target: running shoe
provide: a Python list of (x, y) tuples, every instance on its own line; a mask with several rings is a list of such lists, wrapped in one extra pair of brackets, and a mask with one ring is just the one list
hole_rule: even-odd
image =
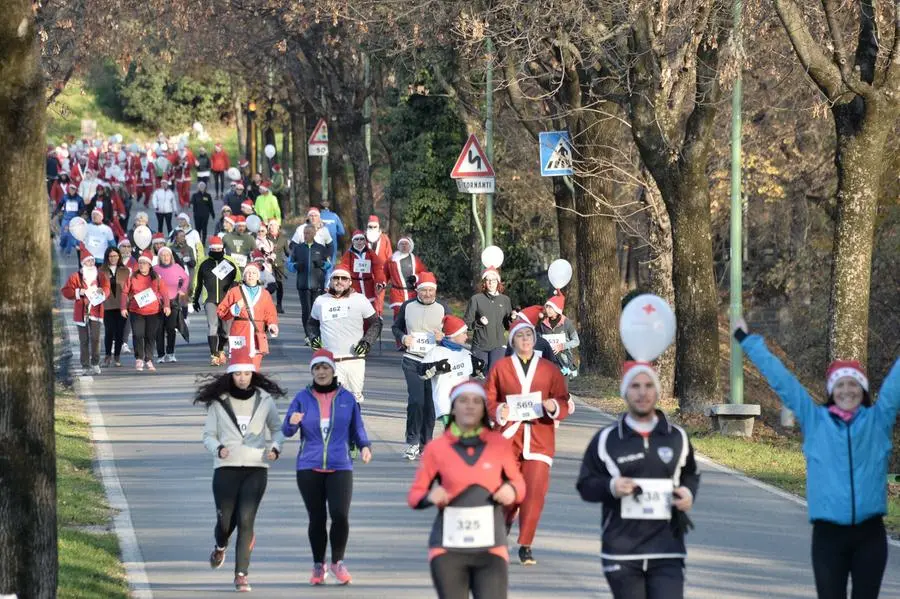
[(532, 554), (531, 547), (527, 546), (520, 546), (518, 552), (520, 562), (523, 566), (527, 566), (536, 565), (536, 561)]
[(106, 355), (102, 363), (103, 368), (104, 367), (110, 367), (112, 363), (112, 356), (108, 355)]
[(343, 562), (343, 560), (331, 564), (330, 571), (334, 576), (339, 584), (344, 585), (350, 584), (352, 582), (352, 578), (349, 572)]
[(98, 365), (94, 365), (92, 368), (92, 373), (95, 375), (100, 375), (101, 373), (101, 367)]
[(157, 370), (151, 360), (146, 362), (146, 367), (148, 371), (154, 372)]
[(314, 565), (312, 574), (310, 580), (310, 585), (321, 585), (325, 584), (328, 574), (324, 563), (316, 563)]
[(234, 581), (235, 587), (236, 592), (250, 592), (252, 589), (250, 584), (246, 575), (242, 573), (238, 573), (235, 577)]
[(211, 355), (210, 358), (210, 366), (219, 366), (219, 360), (218, 355)]
[(177, 361), (176, 356), (173, 354), (169, 354), (168, 357), (168, 362), (171, 363), (176, 363)]
[(144, 362), (141, 360), (136, 360), (135, 365), (136, 370), (139, 371), (143, 371), (144, 367)]
[(123, 343), (121, 349), (121, 353), (125, 354), (129, 354), (132, 353), (130, 348), (129, 347), (128, 343)]
[(226, 548), (219, 548), (215, 545), (214, 548), (210, 555), (209, 559), (210, 567), (214, 569), (220, 568), (223, 564), (225, 560)]
[(114, 362), (114, 366), (117, 367), (122, 367), (122, 364), (119, 358), (116, 358)]
[(418, 444), (411, 444), (406, 447), (404, 454), (404, 458), (410, 461), (414, 461), (418, 458), (420, 454), (420, 450)]

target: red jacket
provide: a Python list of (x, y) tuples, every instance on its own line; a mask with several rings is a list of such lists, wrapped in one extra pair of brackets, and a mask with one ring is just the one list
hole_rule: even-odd
[(226, 152), (224, 150), (220, 151), (214, 151), (211, 156), (211, 168), (213, 171), (222, 172), (227, 170), (230, 166), (229, 158)]
[[(502, 359), (492, 367), (485, 388), (486, 388), (489, 416), (498, 424), (504, 437), (513, 441), (514, 449), (525, 460), (536, 460), (552, 465), (552, 459), (555, 454), (555, 422), (565, 419), (569, 415), (568, 403), (569, 395), (565, 379), (553, 362), (533, 355), (525, 372), (518, 357), (515, 354)], [(508, 421), (500, 418), (500, 409), (510, 395), (540, 392), (541, 400), (553, 399), (557, 408), (551, 417), (545, 412), (540, 418), (528, 421)]]
[[(120, 307), (134, 313), (145, 316), (157, 314), (161, 311), (164, 299), (168, 297), (167, 290), (165, 284), (160, 278), (152, 279), (150, 275), (143, 275), (139, 271), (135, 271), (129, 278), (124, 288), (121, 296)], [(143, 307), (140, 307), (137, 302), (136, 296), (148, 288), (152, 289), (156, 299)]]
[(379, 284), (385, 284), (386, 280), (383, 262), (372, 250), (366, 249), (364, 253), (365, 259), (370, 261), (369, 269), (369, 273), (359, 273), (355, 271), (357, 260), (361, 258), (356, 252), (351, 249), (346, 252), (342, 258), (340, 265), (351, 273), (352, 285), (353, 289), (359, 293), (363, 293), (367, 300), (371, 302), (375, 301), (376, 297), (376, 293), (375, 286)]
[(416, 275), (427, 270), (425, 264), (414, 254), (403, 256), (395, 252), (388, 261), (384, 263), (384, 270), (385, 278), (391, 283), (390, 300), (390, 307), (399, 307), (403, 302), (416, 297), (415, 284), (411, 289), (407, 288), (407, 284), (402, 275), (402, 271), (400, 267), (401, 262), (412, 260), (412, 274)]
[[(72, 274), (61, 289), (62, 296), (70, 300), (74, 300), (73, 312), (75, 325), (84, 326), (86, 320), (102, 321), (104, 314), (104, 305), (103, 302), (91, 307), (89, 299), (85, 296), (88, 286), (85, 282), (81, 271)], [(110, 284), (108, 279), (103, 273), (99, 272), (94, 286), (103, 291), (104, 298), (108, 298), (110, 293)]]
[(383, 263), (387, 263), (391, 259), (393, 252), (390, 239), (386, 233), (381, 233), (380, 237), (376, 243), (372, 244), (367, 241), (368, 247), (373, 250)]
[(232, 307), (239, 302), (243, 303), (242, 285), (237, 285), (229, 289), (222, 301), (218, 304), (217, 313), (218, 317), (224, 321), (233, 320), (229, 335), (236, 337), (243, 336), (247, 340), (251, 357), (257, 354), (265, 354), (269, 353), (268, 343), (266, 335), (269, 325), (278, 324), (278, 317), (275, 305), (269, 292), (265, 289), (260, 289), (254, 300), (250, 300), (249, 293), (247, 299), (252, 302), (249, 307), (252, 312), (252, 322), (250, 313), (246, 304), (242, 306), (236, 318), (232, 311)]

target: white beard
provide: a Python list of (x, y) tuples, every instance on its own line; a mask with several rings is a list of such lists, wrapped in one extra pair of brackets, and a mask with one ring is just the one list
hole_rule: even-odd
[(377, 243), (380, 238), (381, 234), (380, 228), (377, 230), (367, 230), (365, 235), (367, 240), (371, 243)]
[(90, 287), (97, 280), (98, 270), (96, 266), (94, 267), (82, 267), (82, 275), (86, 284)]

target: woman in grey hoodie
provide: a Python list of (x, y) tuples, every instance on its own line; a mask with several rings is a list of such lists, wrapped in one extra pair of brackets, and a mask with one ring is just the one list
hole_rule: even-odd
[(252, 549), (255, 543), (253, 528), (257, 511), (265, 491), (267, 482), (268, 462), (277, 460), (284, 438), (281, 432), (281, 421), (274, 398), (284, 396), (285, 392), (279, 385), (257, 371), (249, 354), (249, 347), (233, 348), (227, 373), (216, 376), (200, 387), (193, 403), (207, 406), (207, 415), (203, 435), (203, 444), (214, 457), (213, 492), (218, 520), (214, 529), (215, 545), (209, 559), (211, 568), (220, 568), (224, 562), (229, 539), (234, 529), (238, 528), (234, 582), (236, 591), (248, 593), (251, 589), (247, 576)]

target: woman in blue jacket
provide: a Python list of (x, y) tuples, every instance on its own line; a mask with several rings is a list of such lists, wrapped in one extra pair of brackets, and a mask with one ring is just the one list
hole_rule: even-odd
[(735, 324), (734, 335), (743, 349), (787, 407), (797, 416), (804, 438), (803, 449), (807, 465), (807, 495), (809, 518), (813, 525), (812, 560), (819, 599), (845, 599), (848, 577), (852, 577), (853, 599), (874, 599), (878, 596), (887, 559), (887, 544), (883, 518), (887, 511), (887, 470), (892, 448), (892, 431), (900, 403), (900, 360), (896, 361), (882, 385), (877, 402), (872, 402), (867, 379), (860, 364), (854, 361), (834, 361), (826, 372), (827, 404), (818, 405), (802, 385), (767, 348), (761, 335), (749, 335), (746, 323), (741, 319)]
[[(349, 512), (352, 495), (352, 461), (350, 455), (350, 445), (361, 448), (360, 458), (367, 464), (372, 458), (371, 448), (355, 396), (340, 385), (335, 376), (335, 364), (333, 354), (329, 351), (320, 349), (314, 353), (310, 365), (314, 383), (297, 394), (286, 414), (281, 430), (287, 439), (300, 431), (301, 442), (296, 465), (297, 484), (307, 510), (309, 519), (308, 532), (314, 563), (310, 584), (322, 585), (330, 572), (341, 585), (351, 583), (351, 577), (343, 562), (344, 554), (349, 535)], [(325, 569), (325, 557), (329, 536), (331, 540), (332, 557), (329, 571)], [(330, 536), (326, 529), (328, 512), (331, 517)]]

